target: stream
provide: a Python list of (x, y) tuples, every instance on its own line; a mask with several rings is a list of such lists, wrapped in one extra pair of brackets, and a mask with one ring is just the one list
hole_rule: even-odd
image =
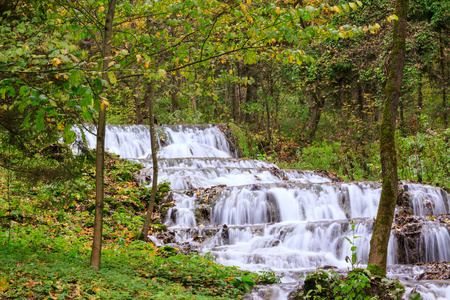
[[(301, 275), (323, 267), (344, 271), (351, 268), (345, 257), (351, 256), (350, 244), (346, 239), (356, 236), (357, 255), (362, 267), (367, 263), (372, 229), (381, 191), (381, 182), (337, 182), (322, 172), (279, 169), (276, 165), (266, 161), (239, 159), (235, 147), (219, 127), (207, 125), (158, 126), (159, 147), (159, 181), (169, 181), (175, 206), (168, 211), (165, 223), (174, 235), (175, 243), (187, 249), (209, 254), (222, 264), (252, 271), (273, 271), (283, 276), (280, 284), (255, 288), (246, 299), (268, 299), (279, 300), (288, 299), (299, 287)], [(449, 195), (439, 188), (402, 181), (401, 189), (404, 200), (401, 209), (415, 215), (420, 222), (393, 225), (388, 252), (388, 277), (400, 280), (406, 287), (405, 300), (416, 289), (425, 299), (450, 299), (450, 280), (419, 280), (427, 269), (421, 263), (450, 261), (450, 238), (448, 222), (438, 217), (449, 213)], [(140, 175), (143, 181), (150, 183), (152, 174), (148, 127), (140, 125), (107, 125), (105, 148), (125, 158), (139, 161), (144, 167)], [(93, 149), (96, 141), (94, 136), (86, 134), (87, 145)], [(154, 243), (161, 244), (167, 242), (152, 236)], [(355, 223), (355, 231), (351, 232), (350, 221)]]

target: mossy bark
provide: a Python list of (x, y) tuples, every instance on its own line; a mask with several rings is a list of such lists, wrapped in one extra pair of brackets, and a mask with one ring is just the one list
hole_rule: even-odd
[(382, 169), (382, 191), (376, 219), (370, 244), (370, 249), (368, 266), (369, 270), (377, 275), (385, 276), (386, 272), (387, 256), (388, 243), (393, 219), (398, 191), (398, 183), (397, 164), (395, 140), (395, 130), (398, 106), (401, 88), (405, 58), (405, 45), (406, 29), (407, 25), (406, 20), (409, 0), (396, 0), (395, 14), (399, 19), (394, 21), (393, 36), (393, 43), (392, 47), (390, 68), (385, 90), (386, 97), (383, 110), (382, 120), (380, 128), (380, 153)]

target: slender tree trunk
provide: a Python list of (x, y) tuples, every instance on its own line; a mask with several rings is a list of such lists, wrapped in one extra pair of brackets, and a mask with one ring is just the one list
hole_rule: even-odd
[(239, 122), (239, 109), (240, 99), (240, 95), (239, 90), (240, 92), (240, 87), (238, 83), (234, 82), (233, 84), (232, 82), (233, 87), (232, 106), (232, 112), (233, 118), (235, 123)]
[(150, 199), (148, 204), (146, 218), (141, 233), (145, 241), (149, 240), (148, 239), (148, 233), (150, 224), (152, 220), (152, 216), (156, 195), (157, 190), (158, 172), (157, 149), (155, 128), (154, 125), (154, 109), (155, 93), (154, 82), (150, 82), (145, 96), (149, 104), (149, 119), (150, 135), (152, 156), (153, 168), (152, 189)]
[(320, 121), (322, 111), (325, 101), (321, 96), (320, 93), (318, 96), (317, 92), (313, 92), (311, 95), (307, 95), (307, 99), (309, 104), (309, 109), (310, 117), (308, 129), (309, 129), (307, 136), (307, 143), (312, 144), (313, 141), (318, 128), (318, 125)]
[(177, 110), (179, 109), (178, 100), (179, 80), (178, 82), (179, 71), (176, 71), (176, 74), (171, 76), (171, 79), (173, 87), (172, 87), (170, 92), (171, 100), (171, 112), (173, 113)]
[(419, 75), (420, 76), (418, 86), (418, 96), (417, 101), (418, 115), (422, 114), (421, 113), (422, 108), (423, 104), (423, 94), (422, 90), (423, 86), (422, 73), (421, 71)]
[(405, 43), (406, 29), (407, 25), (406, 20), (409, 0), (396, 0), (395, 15), (399, 18), (394, 23), (392, 52), (388, 78), (385, 89), (386, 97), (384, 105), (381, 125), (380, 130), (380, 154), (382, 169), (382, 188), (379, 206), (371, 240), (368, 267), (372, 274), (382, 276), (386, 276), (387, 253), (388, 243), (395, 209), (398, 190), (398, 182), (397, 163), (395, 141), (395, 133), (396, 117), (401, 88), (405, 58)]
[(446, 100), (446, 88), (447, 84), (446, 79), (445, 64), (444, 45), (443, 34), (443, 30), (441, 27), (439, 36), (440, 42), (440, 64), (442, 80), (442, 94), (443, 112), (444, 128), (446, 129), (448, 126), (447, 120), (448, 116), (448, 110)]
[(272, 139), (270, 125), (270, 112), (269, 99), (269, 95), (265, 95), (265, 101), (266, 115), (267, 119), (266, 124), (267, 138), (268, 136), (269, 146), (272, 142)]
[(278, 123), (278, 119), (279, 101), (278, 96), (279, 95), (275, 96), (275, 87), (273, 75), (272, 70), (270, 70), (268, 78), (269, 90), (269, 94), (273, 100), (274, 102), (274, 113), (273, 128), (278, 129), (279, 129)]
[(135, 110), (136, 120), (136, 124), (142, 124), (143, 120), (141, 105), (141, 100), (140, 96), (135, 96)]
[(404, 118), (404, 99), (402, 98), (400, 99), (399, 100), (399, 121), (400, 131), (402, 134), (402, 135), (406, 137), (405, 119)]
[[(106, 113), (106, 109), (107, 103), (101, 100), (98, 123), (97, 133), (96, 156), (96, 191), (95, 210), (94, 229), (93, 244), (91, 253), (90, 266), (94, 269), (99, 270), (101, 266), (102, 229), (103, 222), (104, 192), (104, 160)], [(102, 53), (103, 57), (102, 72), (102, 79), (108, 82), (108, 77), (107, 70), (111, 55), (111, 48), (112, 30), (116, 4), (116, 0), (110, 0), (108, 4), (108, 10), (105, 23), (103, 45)]]

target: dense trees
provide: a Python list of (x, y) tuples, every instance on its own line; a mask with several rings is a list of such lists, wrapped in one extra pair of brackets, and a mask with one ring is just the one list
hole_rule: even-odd
[[(1, 165), (17, 171), (32, 171), (33, 164), (20, 163), (35, 158), (51, 145), (56, 144), (62, 135), (66, 143), (73, 141), (72, 126), (88, 122), (98, 124), (97, 213), (100, 221), (102, 208), (103, 140), (105, 122), (146, 124), (153, 123), (152, 107), (160, 123), (231, 122), (250, 130), (244, 134), (251, 142), (247, 156), (269, 156), (292, 166), (333, 169), (348, 179), (378, 179), (380, 174), (378, 149), (379, 129), (384, 124), (381, 118), (389, 67), (395, 55), (391, 52), (393, 0), (384, 0), (347, 2), (334, 0), (274, 1), (116, 1), (87, 0), (83, 1), (0, 1), (1, 12), (0, 29), (2, 36), (0, 59), (0, 121), (2, 141)], [(411, 1), (409, 26), (413, 29), (406, 32), (406, 59), (403, 73), (404, 83), (398, 94), (399, 123), (391, 123), (391, 131), (399, 126), (399, 177), (449, 185), (450, 170), (447, 163), (448, 128), (449, 30), (449, 5), (445, 0)], [(436, 148), (427, 152), (424, 143), (432, 138)], [(100, 256), (93, 252), (92, 265), (100, 268)], [(99, 220), (96, 224), (98, 238), (102, 228)], [(47, 175), (62, 176), (55, 169)], [(101, 250), (101, 243), (95, 242), (94, 249)], [(32, 174), (43, 173), (37, 166)]]
[[(4, 11), (1, 25), (4, 36), (3, 52), (1, 57), (2, 79), (0, 88), (6, 116), (16, 115), (22, 120), (13, 126), (4, 125), (6, 135), (14, 136), (16, 130), (24, 130), (40, 138), (45, 129), (54, 134), (37, 148), (58, 141), (58, 130), (63, 130), (65, 141), (69, 144), (73, 139), (72, 126), (87, 122), (97, 123), (96, 216), (91, 266), (100, 268), (101, 234), (102, 230), (104, 131), (107, 116), (106, 109), (109, 104), (115, 117), (127, 116), (137, 120), (153, 122), (153, 117), (147, 113), (153, 107), (156, 91), (166, 86), (170, 92), (162, 94), (170, 97), (173, 112), (178, 108), (178, 95), (185, 94), (192, 102), (191, 108), (196, 119), (200, 116), (201, 96), (207, 95), (215, 100), (215, 93), (202, 86), (222, 81), (232, 81), (235, 90), (233, 112), (237, 121), (250, 123), (256, 121), (255, 114), (259, 109), (258, 96), (259, 82), (255, 80), (258, 70), (257, 61), (276, 59), (289, 63), (313, 62), (313, 58), (296, 46), (325, 39), (350, 37), (363, 32), (363, 27), (344, 26), (338, 29), (328, 20), (334, 15), (356, 10), (360, 2), (331, 6), (327, 3), (267, 2), (240, 1), (229, 3), (218, 1), (166, 1), (162, 2), (128, 1), (58, 1), (15, 2), (13, 10)], [(265, 112), (270, 121), (269, 99), (265, 98)], [(210, 74), (205, 82), (202, 78), (204, 73)], [(238, 67), (237, 77), (231, 65)], [(191, 85), (197, 86), (193, 92), (189, 92)], [(225, 68), (218, 67), (228, 63), (231, 67)], [(267, 130), (270, 138), (270, 125)]]

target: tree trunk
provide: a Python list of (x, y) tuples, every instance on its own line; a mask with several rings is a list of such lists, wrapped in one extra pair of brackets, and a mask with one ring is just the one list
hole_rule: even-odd
[(379, 206), (371, 240), (368, 267), (372, 274), (382, 276), (386, 276), (387, 252), (388, 244), (395, 208), (398, 190), (398, 183), (397, 164), (395, 142), (395, 133), (396, 117), (402, 81), (405, 58), (405, 43), (406, 29), (407, 25), (406, 20), (409, 0), (396, 0), (395, 14), (399, 20), (394, 21), (393, 36), (393, 41), (389, 73), (385, 89), (386, 96), (380, 129), (380, 154), (382, 169), (382, 188)]
[(176, 74), (171, 76), (172, 85), (170, 93), (171, 99), (171, 112), (173, 113), (177, 110), (179, 109), (178, 100), (179, 82), (177, 77), (179, 76), (179, 71), (176, 71)]
[[(94, 269), (99, 270), (101, 265), (102, 230), (103, 221), (104, 179), (104, 159), (106, 115), (106, 109), (107, 103), (101, 100), (98, 122), (96, 152), (96, 191), (95, 210), (94, 229), (93, 244), (91, 253), (90, 266)], [(113, 22), (116, 4), (116, 0), (110, 0), (108, 4), (108, 10), (105, 22), (102, 52), (103, 57), (102, 70), (102, 79), (109, 82), (107, 73), (109, 61), (110, 61), (112, 44), (111, 43)]]
[(136, 120), (136, 124), (142, 124), (143, 120), (141, 105), (141, 99), (139, 94), (138, 96), (134, 96), (135, 98), (135, 110)]
[(443, 112), (444, 128), (446, 129), (448, 126), (447, 122), (448, 114), (448, 110), (446, 100), (446, 87), (447, 83), (446, 81), (445, 64), (444, 45), (443, 34), (443, 30), (441, 27), (439, 36), (440, 42), (440, 64), (442, 80), (442, 94)]
[(423, 94), (422, 89), (423, 87), (422, 72), (420, 72), (419, 75), (420, 76), (418, 86), (418, 96), (417, 101), (418, 115), (422, 114), (421, 113), (422, 108), (423, 104)]
[(233, 82), (233, 89), (232, 104), (232, 108), (233, 122), (238, 123), (239, 121), (239, 114), (240, 94), (240, 87), (238, 83), (237, 82)]
[(150, 199), (148, 204), (146, 218), (141, 233), (143, 238), (146, 242), (148, 239), (148, 233), (150, 224), (152, 220), (152, 216), (156, 195), (157, 190), (158, 172), (158, 167), (156, 141), (156, 135), (154, 125), (154, 107), (155, 93), (154, 82), (150, 82), (145, 96), (149, 104), (149, 118), (150, 136), (152, 156), (153, 168), (152, 189)]
[(270, 125), (270, 112), (269, 99), (269, 95), (265, 95), (265, 101), (266, 115), (267, 119), (266, 124), (266, 129), (269, 145), (272, 143), (272, 139)]
[(318, 96), (317, 92), (312, 92), (312, 94), (308, 95), (306, 95), (309, 105), (309, 109), (310, 117), (309, 121), (307, 137), (306, 136), (307, 142), (308, 144), (312, 144), (313, 141), (315, 137), (315, 135), (317, 131), (319, 122), (320, 122), (321, 114), (325, 101), (321, 96), (320, 93)]
[(399, 125), (401, 134), (406, 137), (406, 130), (404, 114), (404, 100), (405, 99), (401, 98), (399, 100)]

